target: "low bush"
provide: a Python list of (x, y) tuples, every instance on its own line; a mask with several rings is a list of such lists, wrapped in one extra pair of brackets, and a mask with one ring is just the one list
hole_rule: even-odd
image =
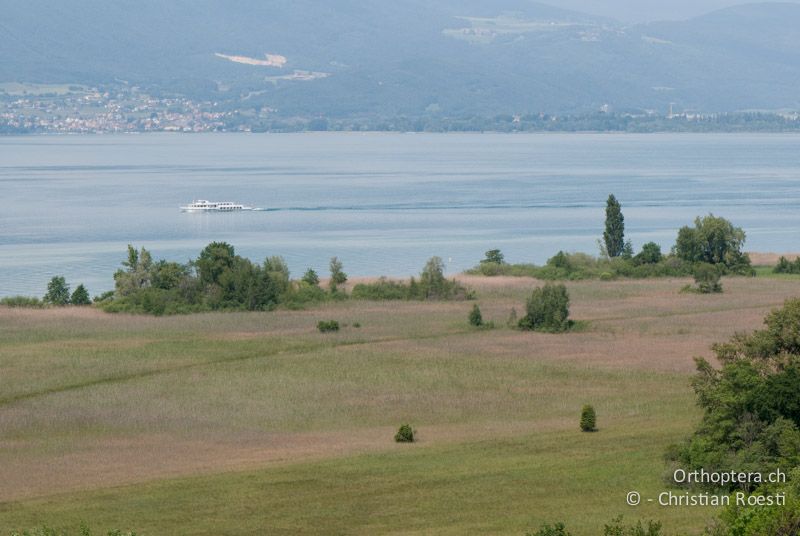
[(777, 264), (773, 269), (773, 273), (780, 274), (800, 274), (800, 256), (793, 261), (789, 261), (785, 256), (781, 256)]
[(477, 327), (483, 326), (483, 321), (482, 314), (478, 305), (474, 303), (473, 307), (468, 316), (468, 320), (470, 325)]
[(360, 283), (355, 285), (351, 293), (351, 297), (356, 299), (375, 300), (458, 300), (474, 299), (474, 294), (454, 279), (448, 280), (444, 275), (444, 263), (439, 257), (433, 257), (427, 262), (420, 275), (418, 280), (413, 277), (407, 282), (395, 281), (383, 277), (372, 283)]
[[(151, 287), (124, 296), (118, 297), (111, 300), (100, 302), (100, 306), (105, 312), (118, 313), (148, 314), (157, 316), (203, 312), (211, 310), (208, 305), (201, 303), (191, 303), (183, 300), (178, 289), (167, 290)], [(235, 309), (230, 305), (228, 309)], [(245, 309), (241, 305), (238, 309)]]
[(609, 524), (604, 526), (603, 536), (661, 536), (662, 523), (650, 520), (644, 525), (641, 520), (632, 525), (625, 525), (623, 522), (623, 516), (620, 515)]
[(580, 427), (583, 432), (592, 432), (596, 431), (596, 414), (594, 409), (592, 405), (586, 405), (583, 406), (581, 413), (580, 423)]
[(562, 284), (556, 285), (548, 283), (541, 287), (534, 289), (526, 305), (526, 315), (519, 322), (519, 329), (548, 332), (562, 332), (568, 330), (571, 325), (569, 318), (569, 298), (566, 287)]
[(356, 299), (380, 301), (385, 300), (407, 300), (412, 299), (410, 286), (401, 282), (389, 280), (382, 276), (379, 280), (373, 283), (360, 283), (355, 285), (351, 293), (351, 297)]
[(717, 266), (706, 263), (698, 263), (695, 267), (693, 273), (695, 282), (695, 286), (689, 285), (684, 286), (680, 291), (687, 292), (703, 294), (722, 293), (721, 274), (722, 270)]
[(19, 296), (11, 296), (0, 299), (0, 304), (8, 307), (23, 308), (40, 308), (44, 307), (44, 303), (37, 297)]
[(283, 295), (283, 305), (289, 309), (301, 309), (309, 304), (324, 302), (332, 296), (317, 285), (310, 284), (304, 280), (294, 283), (288, 291)]
[[(645, 523), (639, 521), (635, 524), (624, 524), (623, 520), (623, 516), (618, 516), (609, 524), (604, 525), (603, 536), (661, 536), (662, 523), (650, 520)], [(528, 532), (525, 536), (571, 536), (563, 523), (557, 523), (553, 525), (545, 525), (536, 532)], [(726, 533), (727, 536), (734, 533)], [(737, 535), (741, 533), (736, 532)]]
[[(634, 278), (669, 277), (681, 277), (691, 275), (693, 264), (671, 255), (658, 257), (651, 245), (651, 250), (641, 256), (606, 258), (596, 258), (583, 253), (568, 253), (561, 251), (549, 259), (543, 267), (532, 264), (499, 264), (484, 262), (465, 272), (471, 275), (532, 277), (545, 280), (582, 280), (591, 279), (612, 280), (619, 277)], [(649, 262), (656, 258), (660, 259), (656, 262)]]
[(531, 277), (538, 277), (540, 267), (533, 264), (501, 264), (486, 262), (482, 262), (477, 266), (464, 272), (469, 275), (498, 276)]
[(722, 292), (722, 286), (720, 281), (721, 277), (720, 271), (713, 265), (706, 263), (700, 263), (695, 268), (694, 273), (694, 277), (698, 292), (703, 293), (717, 293)]
[(394, 437), (395, 441), (401, 443), (409, 443), (415, 441), (415, 432), (409, 424), (404, 424), (400, 426), (398, 431)]
[(335, 332), (339, 331), (340, 327), (338, 321), (334, 320), (330, 320), (326, 321), (318, 321), (317, 326), (318, 330), (322, 333)]
[(103, 293), (94, 297), (93, 300), (94, 303), (98, 304), (112, 300), (114, 297), (114, 291), (107, 291)]
[(565, 524), (559, 522), (554, 524), (553, 526), (547, 525), (543, 525), (538, 531), (534, 532), (527, 532), (525, 536), (571, 536), (570, 532), (566, 530)]
[(706, 536), (754, 536), (771, 535), (780, 536), (797, 535), (800, 531), (800, 467), (795, 467), (788, 475), (787, 484), (774, 485), (762, 492), (774, 496), (782, 493), (784, 497), (783, 504), (763, 505), (743, 505), (732, 504), (724, 509), (715, 525), (706, 531)]

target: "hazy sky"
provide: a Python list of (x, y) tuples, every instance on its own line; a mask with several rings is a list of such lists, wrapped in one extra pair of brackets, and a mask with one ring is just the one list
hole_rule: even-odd
[[(717, 9), (745, 3), (756, 3), (739, 0), (599, 0), (540, 0), (544, 3), (556, 6), (614, 18), (628, 22), (640, 22), (658, 20), (668, 20), (685, 19)], [(800, 3), (800, 0), (785, 0), (794, 3)]]

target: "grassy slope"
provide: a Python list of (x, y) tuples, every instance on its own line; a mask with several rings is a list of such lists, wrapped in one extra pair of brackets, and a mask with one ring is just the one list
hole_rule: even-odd
[[(276, 533), (521, 533), (546, 521), (566, 520), (576, 535), (593, 534), (614, 515), (660, 518), (671, 531), (700, 529), (714, 513), (711, 509), (628, 508), (624, 493), (635, 488), (647, 496), (663, 489), (663, 448), (688, 433), (697, 417), (688, 383), (692, 355), (707, 354), (708, 345), (738, 330), (755, 328), (766, 310), (800, 291), (799, 280), (726, 279), (726, 294), (709, 297), (676, 294), (683, 281), (580, 283), (570, 285), (576, 318), (592, 320), (589, 331), (564, 335), (524, 334), (509, 330), (472, 331), (465, 324), (470, 304), (332, 304), (313, 311), (258, 314), (217, 314), (159, 319), (103, 315), (92, 311), (0, 311), (0, 532), (44, 523), (75, 528), (83, 519), (103, 528), (135, 528), (144, 534), (247, 534)], [(498, 279), (478, 282), (484, 316), (502, 324), (512, 305), (520, 309), (531, 280)], [(586, 435), (576, 431), (580, 406), (587, 401), (597, 407), (600, 432)], [(413, 445), (396, 445), (390, 440), (395, 427), (406, 420), (416, 425), (421, 441)], [(315, 333), (315, 322), (326, 317), (364, 325), (328, 336)]]

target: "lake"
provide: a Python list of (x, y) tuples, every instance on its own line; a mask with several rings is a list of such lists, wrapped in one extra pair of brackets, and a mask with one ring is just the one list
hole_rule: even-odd
[[(747, 232), (747, 251), (800, 251), (800, 134), (473, 134), (317, 133), (313, 134), (170, 134), (79, 136), (0, 137), (0, 296), (17, 294), (42, 295), (51, 276), (64, 274), (73, 287), (83, 281), (93, 295), (114, 287), (112, 275), (126, 255), (126, 244), (146, 247), (155, 257), (186, 262), (210, 241), (229, 241), (241, 255), (260, 260), (269, 255), (283, 255), (296, 277), (311, 266), (325, 277), (329, 258), (337, 255), (350, 275), (410, 275), (418, 272), (427, 258), (438, 254), (452, 274), (477, 264), (486, 250), (500, 248), (510, 262), (543, 262), (560, 249), (595, 253), (603, 230), (605, 199), (613, 192), (623, 204), (627, 235), (637, 248), (652, 239), (668, 251), (679, 227), (708, 212), (728, 218)], [(177, 206), (198, 198), (234, 201), (266, 210), (226, 214), (182, 214)]]

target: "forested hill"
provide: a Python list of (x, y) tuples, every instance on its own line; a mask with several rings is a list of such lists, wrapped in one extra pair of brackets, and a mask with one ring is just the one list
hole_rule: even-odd
[(272, 108), (284, 113), (336, 117), (371, 115), (476, 114), (591, 111), (608, 104), (614, 110), (649, 109), (664, 112), (672, 102), (677, 108), (710, 111), (800, 108), (800, 5), (775, 3), (738, 6), (686, 21), (627, 26), (621, 23), (522, 0), (401, 0), (271, 0), (84, 0), (80, 2), (0, 0), (0, 82), (138, 85), (160, 95), (176, 94)]

